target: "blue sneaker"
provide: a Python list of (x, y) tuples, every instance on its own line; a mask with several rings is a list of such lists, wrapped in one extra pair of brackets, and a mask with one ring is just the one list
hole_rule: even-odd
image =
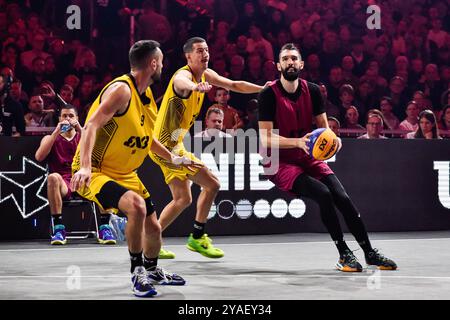
[(154, 270), (147, 270), (148, 276), (152, 284), (166, 285), (179, 286), (185, 285), (186, 281), (180, 276), (176, 274), (171, 274), (164, 271), (161, 267), (157, 266)]
[(136, 267), (132, 275), (132, 281), (133, 285), (132, 289), (133, 293), (136, 297), (141, 297), (141, 298), (154, 296), (158, 294), (154, 287), (151, 283), (149, 279), (148, 274), (146, 270), (143, 266), (138, 266), (140, 267)]
[(101, 226), (100, 226), (98, 242), (101, 244), (108, 245), (115, 245), (116, 243), (116, 239), (109, 225), (103, 225)]
[(64, 245), (67, 243), (65, 227), (64, 225), (56, 225), (54, 228), (54, 233), (52, 237), (51, 238), (51, 245)]

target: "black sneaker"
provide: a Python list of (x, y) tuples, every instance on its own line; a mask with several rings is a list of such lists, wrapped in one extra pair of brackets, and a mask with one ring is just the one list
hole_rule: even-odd
[(158, 266), (152, 270), (147, 270), (148, 276), (149, 281), (154, 285), (161, 285), (180, 286), (185, 285), (186, 281), (180, 276), (176, 274), (172, 273), (169, 273), (163, 270), (161, 267)]
[(386, 257), (382, 254), (376, 249), (375, 248), (365, 256), (366, 261), (367, 265), (377, 266), (379, 270), (395, 270), (398, 268), (397, 267), (396, 263), (392, 260)]
[(345, 251), (340, 257), (340, 258), (337, 263), (336, 266), (337, 269), (343, 272), (362, 272), (363, 269), (361, 265), (358, 261), (351, 250), (345, 250)]

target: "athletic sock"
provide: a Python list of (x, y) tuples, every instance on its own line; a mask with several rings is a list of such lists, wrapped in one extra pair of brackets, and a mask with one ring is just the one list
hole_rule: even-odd
[(135, 268), (141, 266), (143, 266), (143, 253), (142, 251), (139, 253), (133, 253), (129, 252), (130, 256), (131, 266), (131, 273), (134, 273)]
[(147, 258), (144, 254), (144, 259), (143, 264), (146, 270), (151, 271), (152, 271), (157, 267), (158, 261), (158, 257), (154, 258)]
[(195, 221), (194, 225), (193, 238), (195, 239), (199, 239), (204, 235), (205, 231), (205, 223), (201, 223), (197, 221)]

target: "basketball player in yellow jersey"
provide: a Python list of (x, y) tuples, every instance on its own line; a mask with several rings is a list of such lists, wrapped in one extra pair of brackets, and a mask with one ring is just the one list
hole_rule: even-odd
[(172, 155), (160, 142), (153, 138), (153, 131), (157, 110), (156, 104), (149, 86), (161, 78), (163, 55), (156, 41), (146, 40), (135, 43), (129, 53), (131, 72), (114, 80), (104, 88), (90, 110), (72, 166), (73, 172), (71, 187), (85, 198), (95, 202), (103, 209), (119, 209), (127, 215), (128, 219), (126, 234), (131, 261), (133, 292), (137, 297), (145, 297), (155, 295), (156, 291), (152, 284), (185, 285), (184, 279), (175, 274), (167, 274), (156, 264), (161, 245), (161, 228), (157, 219), (149, 193), (138, 177), (136, 171), (140, 167), (150, 150), (170, 163), (183, 160)]
[[(188, 40), (183, 48), (187, 61), (187, 65), (176, 72), (167, 89), (159, 111), (155, 127), (155, 137), (173, 153), (189, 158), (195, 163), (201, 162), (194, 155), (186, 151), (182, 142), (184, 137), (199, 115), (205, 94), (212, 89), (212, 85), (241, 93), (256, 93), (261, 91), (263, 87), (244, 81), (233, 81), (219, 75), (214, 71), (208, 68), (209, 56), (208, 46), (204, 39), (196, 37)], [(213, 246), (210, 238), (205, 232), (205, 226), (211, 206), (220, 188), (219, 180), (205, 167), (190, 172), (185, 168), (172, 165), (152, 152), (151, 157), (161, 168), (171, 191), (173, 199), (162, 212), (159, 220), (162, 230), (166, 229), (184, 209), (188, 207), (192, 201), (190, 186), (191, 181), (201, 186), (202, 190), (197, 201), (197, 211), (193, 231), (189, 238), (187, 246), (190, 250), (198, 252), (204, 256), (211, 258), (220, 258), (224, 256), (223, 251)], [(161, 250), (159, 258), (174, 258), (174, 254), (165, 250)]]

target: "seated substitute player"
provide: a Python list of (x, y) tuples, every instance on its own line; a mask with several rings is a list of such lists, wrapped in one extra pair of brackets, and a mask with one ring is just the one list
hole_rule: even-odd
[(115, 79), (104, 88), (90, 109), (72, 167), (74, 174), (71, 181), (72, 190), (76, 190), (81, 196), (95, 202), (103, 209), (118, 209), (127, 215), (126, 237), (130, 254), (133, 292), (138, 297), (154, 296), (157, 292), (152, 284), (175, 285), (184, 285), (185, 281), (181, 276), (164, 272), (158, 265), (158, 256), (161, 246), (161, 229), (148, 191), (137, 175), (137, 171), (151, 150), (168, 161), (179, 163), (191, 170), (195, 170), (195, 165), (186, 164), (185, 159), (174, 156), (152, 136), (157, 112), (157, 107), (150, 86), (161, 79), (163, 55), (158, 42), (150, 40), (143, 40), (134, 44), (128, 53), (132, 72)]
[[(70, 182), (72, 175), (72, 163), (80, 138), (82, 128), (79, 123), (76, 109), (73, 105), (66, 104), (61, 107), (60, 111), (59, 122), (52, 134), (44, 137), (35, 155), (36, 160), (40, 162), (48, 159), (49, 173), (47, 184), (47, 192), (49, 204), (53, 222), (53, 233), (51, 240), (51, 245), (63, 245), (67, 243), (65, 227), (63, 223), (62, 210), (63, 200), (68, 200), (72, 198), (72, 191), (70, 187)], [(116, 240), (109, 225), (110, 212), (105, 211), (101, 211), (99, 231), (99, 242), (102, 244), (116, 244)]]
[[(300, 53), (294, 44), (289, 43), (283, 46), (280, 52), (278, 68), (281, 74), (281, 79), (274, 82), (260, 93), (259, 100), (259, 122), (261, 142), (266, 149), (278, 145), (279, 151), (279, 165), (277, 172), (271, 176), (271, 181), (283, 191), (313, 199), (319, 204), (322, 220), (336, 245), (340, 255), (336, 268), (345, 272), (361, 272), (363, 268), (345, 242), (336, 211), (336, 206), (343, 216), (350, 230), (364, 251), (367, 264), (374, 265), (383, 270), (395, 270), (397, 267), (395, 263), (381, 254), (377, 249), (372, 248), (364, 225), (357, 209), (352, 202), (340, 182), (325, 162), (315, 160), (310, 157), (307, 144), (312, 130), (312, 119), (315, 118), (317, 126), (323, 128), (328, 127), (327, 118), (319, 87), (298, 77), (304, 66)], [(339, 138), (339, 147), (341, 147), (341, 142)]]

